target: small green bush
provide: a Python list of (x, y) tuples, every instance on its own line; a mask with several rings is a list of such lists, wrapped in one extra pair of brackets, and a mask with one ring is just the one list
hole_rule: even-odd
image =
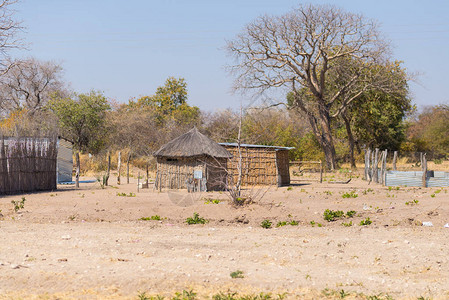
[(356, 211), (350, 210), (352, 211), (348, 211), (347, 210), (346, 215), (348, 218), (352, 218), (354, 215), (355, 217)]
[(12, 200), (11, 203), (12, 203), (14, 207), (14, 211), (17, 213), (19, 210), (24, 208), (24, 206), (26, 199), (25, 197), (22, 197), (21, 200), (16, 200), (18, 201)]
[(207, 220), (201, 217), (199, 217), (199, 214), (195, 212), (194, 211), (193, 218), (189, 216), (186, 220), (186, 222), (188, 225), (197, 224), (203, 224), (207, 223)]
[(207, 204), (219, 204), (220, 202), (220, 200), (218, 199), (213, 199), (207, 198), (204, 203)]
[(342, 226), (349, 227), (351, 227), (353, 224), (351, 220), (350, 222), (346, 223), (342, 223)]
[(323, 216), (326, 221), (331, 222), (336, 220), (344, 216), (344, 212), (342, 211), (335, 211), (327, 209), (324, 212)]
[(358, 196), (358, 195), (355, 191), (352, 191), (344, 193), (342, 195), (343, 198), (357, 198)]
[(239, 278), (244, 278), (243, 271), (239, 270), (235, 271), (230, 273), (230, 277), (234, 279)]
[(276, 226), (276, 227), (280, 227), (285, 226), (288, 224), (287, 221), (279, 221)]
[(362, 226), (366, 226), (372, 224), (372, 222), (368, 216), (366, 219), (361, 221), (359, 225)]
[(266, 219), (267, 220), (263, 220), (261, 224), (261, 227), (267, 229), (271, 228), (272, 224), (272, 222), (270, 220)]

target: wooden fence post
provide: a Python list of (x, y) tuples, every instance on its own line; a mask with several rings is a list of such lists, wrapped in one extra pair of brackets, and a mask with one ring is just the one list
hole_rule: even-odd
[(381, 174), (381, 178), (380, 183), (384, 184), (385, 182), (386, 166), (387, 158), (387, 154), (388, 154), (387, 150), (384, 150), (382, 153), (382, 157)]
[(393, 162), (393, 170), (396, 171), (397, 171), (397, 167), (396, 165), (398, 153), (398, 151), (394, 151)]
[(377, 148), (375, 148), (375, 154), (373, 168), (373, 178), (376, 183), (379, 183), (378, 164), (379, 162), (379, 149)]
[(368, 163), (367, 158), (369, 154), (368, 149), (363, 150), (365, 151), (364, 164), (364, 180), (368, 180)]
[(322, 183), (323, 177), (323, 165), (321, 159), (320, 161), (320, 183)]
[(117, 173), (118, 173), (117, 176), (117, 184), (120, 185), (120, 177), (121, 161), (121, 151), (119, 151), (118, 154), (118, 158)]
[(80, 169), (80, 160), (79, 151), (77, 150), (75, 155), (76, 165), (75, 182), (75, 187), (78, 188), (79, 188)]
[(420, 162), (421, 168), (423, 165), (423, 154), (424, 153), (420, 152)]
[(105, 184), (103, 185), (108, 186), (108, 181), (110, 176), (111, 162), (111, 157), (110, 152), (109, 150), (107, 154), (108, 158), (107, 172), (105, 182)]
[(422, 154), (422, 169), (423, 173), (422, 178), (422, 187), (427, 187), (427, 163), (426, 156), (425, 152), (423, 156)]

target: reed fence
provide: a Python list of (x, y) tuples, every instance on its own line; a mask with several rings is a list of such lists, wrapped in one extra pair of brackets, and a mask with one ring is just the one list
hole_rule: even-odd
[(0, 137), (0, 194), (12, 194), (39, 191), (52, 190), (56, 189), (57, 173), (56, 175), (57, 165), (57, 142), (56, 138), (20, 137), (9, 138)]

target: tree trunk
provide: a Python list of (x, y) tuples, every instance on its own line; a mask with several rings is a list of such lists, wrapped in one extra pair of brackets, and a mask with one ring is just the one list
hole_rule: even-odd
[(354, 153), (355, 143), (351, 128), (349, 119), (348, 119), (344, 113), (342, 115), (343, 122), (344, 121), (348, 137), (349, 149), (349, 156), (351, 165), (351, 168), (357, 168), (354, 156)]
[(319, 121), (314, 117), (309, 116), (309, 120), (311, 123), (313, 131), (316, 137), (324, 152), (327, 166), (328, 170), (333, 170), (337, 169), (336, 154), (335, 148), (332, 135), (330, 124), (330, 119), (329, 113), (325, 110), (321, 108), (319, 115), (320, 118)]
[(117, 173), (118, 173), (117, 176), (117, 185), (120, 185), (121, 182), (120, 181), (121, 178), (120, 177), (121, 161), (121, 151), (119, 151), (118, 154), (118, 158)]
[(334, 171), (337, 167), (336, 153), (332, 135), (331, 126), (330, 127), (331, 119), (329, 109), (326, 105), (324, 100), (318, 98), (318, 111), (314, 112), (308, 109), (304, 104), (301, 98), (302, 97), (298, 91), (294, 90), (295, 94), (296, 102), (297, 107), (307, 116), (313, 132), (325, 155), (326, 162), (327, 168)]
[(76, 161), (76, 166), (75, 183), (75, 187), (78, 188), (79, 188), (79, 184), (80, 170), (80, 160), (79, 151), (76, 151), (75, 159)]

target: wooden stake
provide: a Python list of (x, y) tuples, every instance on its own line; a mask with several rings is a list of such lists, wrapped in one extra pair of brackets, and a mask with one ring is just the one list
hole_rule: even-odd
[(422, 169), (423, 173), (422, 178), (422, 187), (427, 187), (427, 165), (426, 154), (425, 154), (423, 155), (422, 156)]
[(323, 179), (323, 165), (321, 159), (320, 161), (320, 183), (322, 183)]
[(75, 159), (76, 161), (76, 166), (75, 183), (75, 187), (78, 188), (79, 188), (80, 169), (80, 160), (79, 151), (76, 151)]
[(397, 167), (396, 165), (398, 153), (398, 151), (394, 151), (393, 162), (393, 170), (396, 171), (397, 171)]
[(118, 154), (118, 158), (117, 173), (118, 173), (117, 176), (117, 184), (120, 185), (120, 177), (121, 161), (121, 151), (119, 151)]
[(109, 150), (107, 154), (108, 158), (108, 162), (107, 171), (105, 183), (105, 186), (108, 186), (108, 181), (110, 176), (111, 162), (111, 156)]
[(130, 178), (129, 173), (129, 167), (131, 155), (131, 150), (128, 154), (127, 161), (127, 184), (129, 184), (129, 176)]
[(379, 150), (377, 147), (375, 150), (375, 154), (373, 168), (373, 178), (376, 183), (379, 183), (378, 169), (379, 157)]

